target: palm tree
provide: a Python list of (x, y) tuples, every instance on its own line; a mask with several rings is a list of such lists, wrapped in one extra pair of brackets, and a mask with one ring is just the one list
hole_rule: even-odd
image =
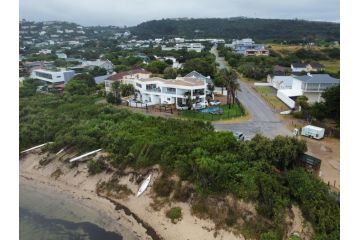
[(236, 91), (240, 90), (240, 86), (238, 80), (238, 75), (236, 71), (234, 70), (230, 70), (229, 79), (229, 85), (228, 83), (229, 92), (232, 98), (232, 104), (236, 103), (235, 102), (236, 95)]
[(238, 79), (238, 75), (236, 71), (232, 69), (221, 69), (220, 72), (223, 78), (224, 83), (227, 89), (227, 104), (235, 103), (235, 94), (237, 90), (240, 90), (240, 86), (237, 80)]
[(191, 93), (192, 92), (188, 91), (184, 93), (184, 95), (186, 99), (186, 104), (188, 107), (188, 109), (189, 111), (192, 107), (192, 102)]
[[(230, 95), (229, 97), (228, 91), (229, 87), (228, 89), (229, 81), (230, 81), (229, 78), (229, 73), (228, 69), (224, 68), (220, 70), (221, 77), (223, 82), (223, 85), (226, 86), (227, 92), (227, 105), (230, 101), (229, 100)], [(222, 92), (223, 94), (223, 91)]]
[(117, 103), (121, 103), (120, 92), (120, 83), (117, 81), (115, 81), (112, 85), (112, 91), (114, 95), (115, 101)]

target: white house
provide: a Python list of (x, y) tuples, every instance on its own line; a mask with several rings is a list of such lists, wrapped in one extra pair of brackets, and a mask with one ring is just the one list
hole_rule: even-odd
[(271, 83), (274, 88), (278, 90), (281, 89), (290, 89), (292, 88), (293, 76), (274, 76), (268, 75), (267, 80), (268, 83)]
[(42, 49), (38, 51), (38, 54), (51, 54), (52, 51), (49, 49)]
[(184, 78), (170, 79), (155, 78), (143, 79), (135, 79), (135, 88), (138, 92), (136, 96), (136, 99), (144, 103), (149, 105), (162, 104), (175, 104), (176, 108), (181, 109), (188, 108), (186, 103), (190, 97), (194, 104), (205, 105), (206, 103), (206, 82), (198, 79), (190, 78), (182, 77)]
[(112, 73), (113, 72), (113, 68), (114, 66), (111, 61), (107, 60), (102, 60), (98, 59), (94, 61), (85, 61), (79, 66), (77, 66), (81, 68), (94, 69), (96, 67), (98, 67), (106, 69), (108, 73)]
[(57, 55), (57, 57), (61, 59), (67, 59), (67, 55), (64, 53), (59, 52), (55, 54)]
[(308, 103), (319, 102), (323, 100), (321, 94), (328, 88), (339, 84), (339, 79), (334, 78), (326, 74), (312, 74), (308, 73), (307, 75), (301, 76), (292, 76), (292, 84), (291, 88), (283, 89), (279, 89), (277, 92), (277, 97), (283, 101), (287, 105), (291, 108), (295, 108), (295, 103), (294, 98), (300, 96), (306, 96), (308, 99)]
[(40, 69), (36, 69), (31, 72), (31, 78), (42, 80), (52, 84), (61, 84), (65, 83), (71, 79), (75, 74), (76, 73), (72, 70), (52, 70)]
[(136, 85), (134, 81), (137, 79), (146, 79), (150, 78), (151, 72), (149, 72), (141, 68), (138, 69), (135, 69), (128, 71), (117, 73), (110, 76), (105, 80), (105, 89), (107, 93), (112, 91), (112, 84), (116, 81), (120, 82), (120, 83)]
[(291, 66), (292, 72), (310, 72), (315, 71), (313, 72), (320, 71), (324, 70), (325, 66), (319, 63), (309, 63), (311, 64), (303, 63), (292, 63)]
[(191, 78), (204, 81), (206, 84), (206, 94), (213, 94), (211, 93), (213, 92), (209, 91), (210, 87), (214, 87), (213, 81), (212, 80), (210, 76), (208, 76), (206, 77), (196, 71), (193, 71), (184, 76), (185, 77)]

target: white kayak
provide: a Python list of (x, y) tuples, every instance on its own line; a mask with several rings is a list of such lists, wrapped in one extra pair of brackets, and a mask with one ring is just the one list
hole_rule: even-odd
[(139, 197), (147, 188), (151, 180), (151, 178), (152, 174), (150, 174), (144, 181), (141, 185), (137, 193), (137, 197)]
[(71, 160), (68, 161), (71, 162), (77, 161), (85, 157), (96, 153), (102, 150), (103, 149), (98, 149), (93, 151), (92, 151), (79, 156), (71, 159)]
[(64, 151), (65, 148), (62, 148), (60, 151), (55, 154), (56, 155), (57, 155)]
[(46, 145), (50, 143), (51, 143), (53, 142), (49, 142), (39, 145), (36, 146), (23, 151), (20, 153), (24, 153), (29, 151), (34, 150), (41, 147)]

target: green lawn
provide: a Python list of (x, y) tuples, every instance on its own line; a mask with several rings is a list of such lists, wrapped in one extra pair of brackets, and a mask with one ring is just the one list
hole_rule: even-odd
[(268, 94), (273, 93), (273, 89), (270, 87), (254, 87), (255, 91), (261, 94)]
[(283, 111), (288, 110), (288, 108), (280, 99), (279, 100), (277, 96), (262, 96), (269, 105), (273, 108), (278, 111)]
[(221, 105), (222, 109), (223, 107), (224, 113), (222, 114), (218, 114), (202, 113), (197, 111), (191, 110), (184, 110), (179, 112), (179, 116), (185, 118), (190, 119), (194, 119), (206, 121), (213, 121), (229, 119), (241, 117), (246, 115), (244, 109), (242, 109), (239, 105), (235, 104), (230, 107), (227, 105)]
[(324, 65), (327, 72), (334, 73), (334, 74), (338, 72), (339, 70), (340, 72), (340, 60), (328, 60), (326, 61), (320, 61), (320, 63)]

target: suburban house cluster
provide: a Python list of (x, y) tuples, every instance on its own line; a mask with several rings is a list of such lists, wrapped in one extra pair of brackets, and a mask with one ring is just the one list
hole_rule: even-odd
[(250, 38), (244, 38), (246, 39), (237, 40), (233, 40), (231, 44), (225, 44), (225, 47), (228, 47), (234, 50), (235, 53), (241, 54), (247, 56), (267, 56), (269, 55), (269, 51), (266, 49), (265, 48), (264, 44), (255, 44), (255, 42)]
[(116, 81), (127, 84), (132, 84), (136, 91), (135, 100), (149, 106), (159, 104), (175, 104), (177, 109), (187, 109), (187, 102), (190, 98), (195, 108), (201, 108), (207, 105), (206, 99), (211, 93), (209, 90), (212, 80), (208, 77), (206, 77), (195, 71), (192, 72), (183, 77), (178, 77), (175, 79), (165, 79), (157, 77), (150, 77), (151, 73), (143, 69), (134, 69), (134, 70), (118, 73), (111, 76), (105, 81), (105, 87), (107, 93), (112, 91), (112, 84)]

